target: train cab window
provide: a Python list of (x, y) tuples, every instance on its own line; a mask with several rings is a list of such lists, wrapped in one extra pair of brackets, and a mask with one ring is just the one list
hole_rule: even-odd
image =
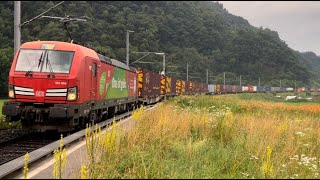
[(24, 72), (28, 71), (37, 72), (46, 72), (61, 73), (68, 74), (70, 71), (71, 66), (74, 54), (74, 52), (68, 51), (45, 50), (26, 49), (21, 49), (17, 60), (15, 71), (19, 71)]
[(36, 72), (40, 72), (41, 65), (45, 52), (44, 50), (21, 49), (19, 53), (18, 59), (16, 65), (15, 71), (20, 71), (24, 72), (29, 71)]
[[(68, 74), (70, 71), (71, 66), (73, 57), (75, 52), (61, 51), (48, 50), (47, 54), (45, 58), (44, 66), (43, 67), (42, 72), (49, 72), (52, 70), (55, 73), (64, 73)], [(51, 67), (51, 70), (50, 69)]]
[(96, 77), (97, 71), (97, 65), (98, 64), (94, 63), (92, 65), (92, 73), (93, 77)]

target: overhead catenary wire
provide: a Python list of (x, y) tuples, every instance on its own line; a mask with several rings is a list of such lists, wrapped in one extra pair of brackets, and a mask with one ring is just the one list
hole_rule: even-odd
[(60, 5), (66, 1), (63, 1), (59, 3), (50, 8), (44, 12), (29, 20), (24, 22), (21, 24), (20, 23), (20, 27), (26, 24), (28, 24), (34, 20), (40, 18), (41, 18), (42, 15), (48, 12), (54, 8)]
[(68, 16), (62, 17), (46, 16), (41, 16), (41, 18), (45, 18), (58, 19), (61, 21), (59, 22), (63, 22), (65, 28), (68, 33), (69, 37), (72, 43), (73, 41), (73, 39), (69, 30), (67, 26), (67, 22), (68, 23), (72, 21), (78, 21), (83, 22), (87, 21), (86, 19), (72, 18), (71, 18)]
[(24, 22), (21, 25), (21, 2), (19, 1), (14, 1), (14, 50), (15, 54), (17, 50), (20, 46), (21, 44), (21, 28), (22, 26), (31, 22), (34, 20), (39, 18), (44, 14), (63, 3), (64, 1), (61, 2), (55, 5), (44, 12), (33, 18), (29, 20)]

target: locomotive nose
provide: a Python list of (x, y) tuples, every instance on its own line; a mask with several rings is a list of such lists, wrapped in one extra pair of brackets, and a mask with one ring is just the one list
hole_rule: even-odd
[(41, 78), (43, 79), (37, 78), (15, 78), (14, 80), (15, 82), (14, 87), (17, 100), (18, 99), (22, 98), (24, 99), (28, 99), (34, 102), (39, 103), (45, 103), (49, 101), (66, 101), (67, 93), (68, 80)]
[(44, 102), (45, 98), (45, 94), (43, 90), (35, 90), (35, 98), (36, 102)]
[(67, 81), (65, 80), (48, 80), (41, 82), (41, 85), (36, 85), (35, 88), (35, 98), (36, 102), (56, 101), (65, 101), (67, 96)]

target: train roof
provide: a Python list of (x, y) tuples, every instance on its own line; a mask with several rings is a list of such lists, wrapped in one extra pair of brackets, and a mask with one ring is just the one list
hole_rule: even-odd
[(113, 65), (114, 65), (118, 67), (120, 67), (127, 70), (130, 70), (130, 67), (125, 64), (124, 63), (119, 61), (115, 59), (110, 59)]
[(22, 44), (20, 48), (37, 49), (50, 49), (55, 50), (74, 51), (81, 51), (87, 56), (99, 59), (98, 55), (97, 54), (94, 50), (84, 46), (77, 44), (68, 42), (58, 41), (30, 41), (32, 42), (27, 42), (23, 44)]
[(126, 64), (122, 62), (115, 59), (110, 58), (105, 56), (98, 53), (99, 59), (103, 62), (109, 64), (111, 64), (117, 67), (130, 71), (136, 72), (136, 69), (132, 67), (127, 66)]

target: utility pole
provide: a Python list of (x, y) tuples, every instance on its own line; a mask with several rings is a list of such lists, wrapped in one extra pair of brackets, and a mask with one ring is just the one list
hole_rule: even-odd
[(44, 14), (63, 3), (65, 2), (63, 1), (55, 5), (44, 12), (33, 18), (21, 24), (21, 1), (14, 1), (14, 54), (18, 50), (21, 45), (21, 27), (24, 25), (29, 23), (34, 20), (39, 18)]
[(259, 87), (260, 85), (260, 77), (259, 79)]
[(126, 63), (128, 67), (129, 65), (129, 34), (130, 32), (134, 32), (135, 31), (127, 30), (126, 33)]
[(295, 92), (297, 92), (296, 85), (296, 79), (295, 82)]
[(240, 87), (241, 85), (241, 74), (240, 76)]
[(280, 81), (280, 88), (281, 86), (281, 79)]
[(187, 64), (187, 82), (188, 80), (188, 69), (189, 65), (188, 67), (188, 61)]
[(206, 71), (206, 82), (208, 85), (208, 68)]
[(21, 1), (14, 1), (14, 54), (15, 54), (21, 45), (21, 29), (20, 25), (21, 21)]
[(225, 85), (225, 71), (224, 73), (224, 87)]

